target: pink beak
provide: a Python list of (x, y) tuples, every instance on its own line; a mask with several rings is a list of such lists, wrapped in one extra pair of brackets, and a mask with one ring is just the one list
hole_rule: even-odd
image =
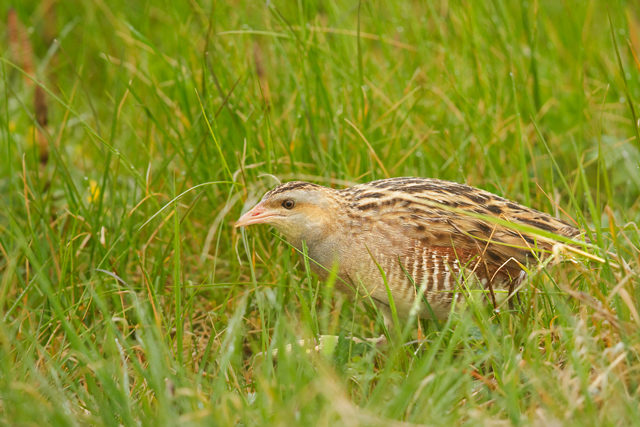
[(262, 203), (259, 203), (239, 218), (236, 222), (234, 226), (235, 228), (247, 226), (254, 224), (265, 223), (271, 218), (275, 216), (274, 213), (268, 210), (264, 207)]

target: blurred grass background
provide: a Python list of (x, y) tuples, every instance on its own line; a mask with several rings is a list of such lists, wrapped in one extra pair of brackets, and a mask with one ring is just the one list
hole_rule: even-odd
[[(473, 2), (440, 0), (431, 2), (215, 1), (156, 2), (27, 0), (0, 4), (0, 152), (0, 421), (7, 425), (217, 425), (243, 424), (388, 425), (404, 422), (437, 425), (486, 423), (524, 424), (629, 425), (640, 423), (640, 319), (638, 203), (639, 195), (640, 8), (635, 2), (550, 0)], [(265, 226), (240, 236), (232, 222), (275, 182), (270, 174), (284, 180), (301, 178), (335, 186), (393, 176), (414, 175), (466, 182), (559, 216), (589, 231), (597, 260), (533, 269), (517, 309), (497, 315), (481, 304), (455, 314), (444, 324), (425, 325), (426, 343), (381, 349), (342, 340), (322, 353), (285, 345), (323, 334), (374, 336), (380, 333), (380, 322), (307, 272), (296, 254)]]

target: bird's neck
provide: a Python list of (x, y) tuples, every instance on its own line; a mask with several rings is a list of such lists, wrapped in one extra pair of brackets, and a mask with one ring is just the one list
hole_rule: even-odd
[(313, 268), (321, 277), (325, 277), (327, 273), (340, 258), (341, 243), (333, 235), (319, 236), (309, 239), (293, 239), (289, 241), (301, 254), (304, 253), (306, 246), (306, 252), (310, 260), (310, 264)]

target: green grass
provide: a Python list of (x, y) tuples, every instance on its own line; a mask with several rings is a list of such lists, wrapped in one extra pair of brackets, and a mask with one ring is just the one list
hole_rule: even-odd
[[(640, 140), (637, 120), (640, 92), (640, 20), (635, 2), (576, 1), (290, 2), (167, 2), (83, 1), (45, 2), (32, 0), (12, 2), (34, 51), (30, 68), (11, 51), (6, 1), (0, 7), (0, 286), (0, 423), (7, 425), (261, 425), (386, 425), (401, 422), (441, 425), (504, 422), (514, 424), (623, 425), (640, 424), (640, 230)], [(381, 322), (366, 304), (353, 304), (309, 272), (304, 263), (273, 231), (261, 226), (242, 234), (232, 228), (234, 220), (274, 183), (271, 174), (283, 180), (301, 177), (329, 185), (406, 175), (435, 177), (469, 183), (567, 219), (588, 230), (599, 262), (589, 258), (533, 269), (515, 307), (496, 314), (485, 303), (471, 303), (444, 322), (423, 324), (425, 343), (376, 348), (342, 339), (349, 334), (369, 338), (382, 332)], [(288, 344), (322, 335), (340, 335), (336, 346), (319, 353)], [(45, 91), (49, 123), (39, 131), (33, 102), (35, 85)], [(48, 161), (42, 163), (38, 137), (47, 143)]]

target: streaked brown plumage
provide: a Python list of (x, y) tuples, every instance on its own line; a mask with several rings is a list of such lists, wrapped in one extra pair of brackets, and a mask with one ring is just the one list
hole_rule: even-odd
[[(520, 230), (527, 228), (572, 238), (580, 234), (579, 230), (549, 215), (510, 201), (483, 190), (456, 183), (434, 179), (414, 178), (390, 178), (338, 190), (300, 181), (285, 183), (268, 192), (258, 204), (238, 220), (236, 227), (265, 223), (277, 228), (293, 246), (300, 250), (306, 241), (309, 257), (317, 263), (315, 270), (324, 277), (336, 262), (343, 289), (370, 296), (388, 317), (390, 304), (383, 272), (399, 316), (406, 319), (414, 306), (418, 316), (443, 318), (447, 315), (454, 294), (461, 284), (471, 279), (489, 289), (500, 287), (512, 288), (524, 275), (522, 266), (551, 250), (554, 240), (529, 231), (517, 231), (507, 223), (518, 224)], [(429, 304), (414, 302), (421, 291)]]

